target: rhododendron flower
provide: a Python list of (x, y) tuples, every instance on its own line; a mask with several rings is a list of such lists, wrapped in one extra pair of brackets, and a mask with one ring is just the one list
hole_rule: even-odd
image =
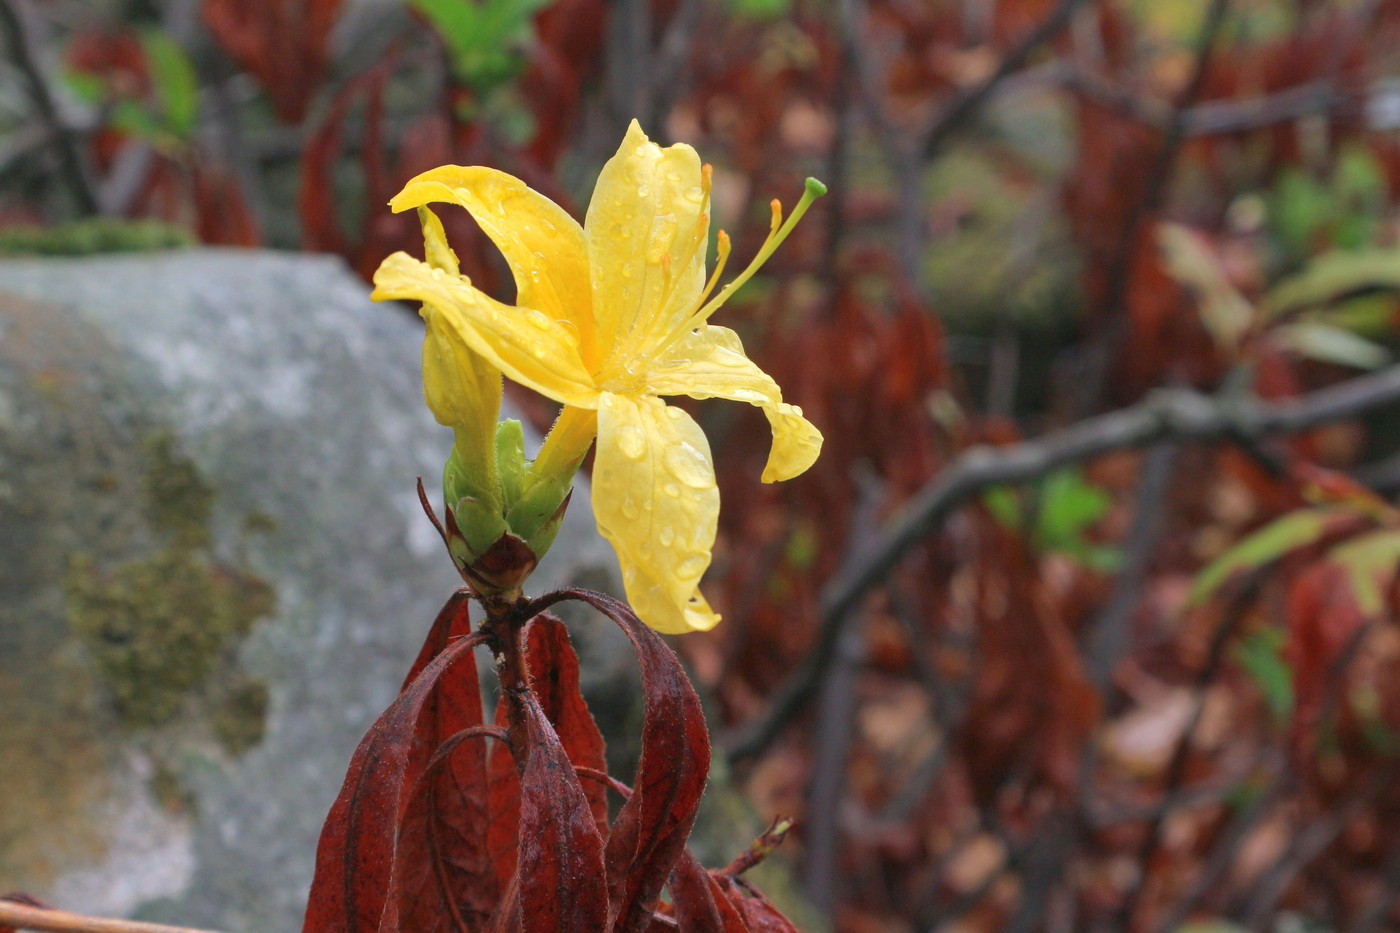
[[(518, 289), (515, 307), (483, 294), (446, 262), (420, 262), (401, 251), (388, 257), (375, 274), (375, 298), (417, 300), (431, 308), (435, 325), (506, 376), (565, 405), (531, 469), (538, 473), (577, 461), (596, 433), (598, 447), (593, 476), (593, 506), (600, 531), (617, 551), (629, 602), (640, 618), (663, 633), (708, 629), (718, 621), (697, 585), (711, 560), (720, 504), (710, 449), (702, 430), (686, 412), (663, 401), (664, 395), (732, 399), (760, 406), (771, 424), (773, 443), (762, 477), (765, 483), (790, 478), (809, 468), (820, 451), (822, 436), (797, 407), (783, 402), (779, 386), (746, 357), (736, 332), (708, 323), (710, 316), (769, 256), (823, 188), (814, 180), (786, 223), (775, 201), (771, 235), (749, 268), (710, 299), (730, 246), (723, 231), (718, 236), (719, 267), (707, 282), (705, 267), (710, 221), (710, 171), (687, 144), (659, 148), (632, 122), (618, 151), (599, 176), (584, 224), (513, 176), (485, 167), (444, 166), (415, 177), (390, 204), (396, 212), (442, 201), (464, 206), (507, 259)], [(451, 388), (433, 385), (434, 370), (424, 370), (430, 400)]]

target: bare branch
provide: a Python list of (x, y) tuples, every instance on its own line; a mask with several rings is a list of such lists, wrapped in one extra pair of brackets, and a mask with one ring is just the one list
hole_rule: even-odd
[(30, 86), (30, 92), (39, 121), (47, 127), (62, 166), (62, 173), (82, 214), (93, 215), (99, 213), (99, 201), (87, 173), (77, 139), (71, 128), (65, 123), (32, 48), (32, 37), (29, 33), (24, 0), (0, 0), (0, 24), (8, 36), (10, 56)]
[(1294, 433), (1400, 401), (1400, 366), (1393, 367), (1294, 399), (1272, 402), (1232, 395), (1210, 396), (1188, 389), (1161, 389), (1132, 406), (1089, 419), (1030, 441), (999, 447), (978, 446), (968, 449), (938, 476), (926, 484), (891, 523), (866, 555), (846, 565), (822, 592), (819, 640), (799, 668), (777, 692), (767, 715), (729, 739), (729, 758), (736, 762), (759, 755), (801, 708), (830, 662), (837, 636), (848, 615), (868, 591), (877, 586), (910, 549), (935, 531), (949, 514), (974, 495), (991, 486), (1030, 481), (1057, 469), (1114, 451), (1140, 447), (1159, 442), (1209, 442), (1253, 439)]

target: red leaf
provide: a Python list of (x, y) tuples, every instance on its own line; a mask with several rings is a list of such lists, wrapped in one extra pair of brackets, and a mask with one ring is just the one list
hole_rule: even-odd
[(670, 877), (669, 885), (674, 913), (679, 925), (680, 933), (750, 933), (749, 928), (736, 908), (728, 899), (719, 881), (703, 868), (686, 848), (678, 859)]
[[(527, 633), (527, 663), (531, 686), (574, 767), (587, 768), (606, 773), (605, 741), (580, 691), (578, 660), (564, 625), (557, 617), (544, 613), (534, 619)], [(601, 835), (607, 837), (607, 788), (601, 782), (590, 780), (581, 784)]]
[(632, 795), (617, 816), (606, 849), (608, 883), (616, 933), (637, 933), (649, 923), (662, 887), (684, 848), (707, 777), (710, 751), (708, 734), (698, 698), (676, 656), (659, 635), (639, 621), (629, 607), (605, 595), (585, 590), (565, 589), (540, 599), (540, 608), (569, 598), (585, 601), (616, 622), (632, 641), (639, 657), (645, 702), (641, 757)]
[(750, 933), (799, 933), (796, 927), (770, 902), (757, 890), (737, 879), (722, 875), (715, 878), (727, 901), (742, 917)]
[[(408, 802), (407, 795), (425, 762), (414, 751), (416, 725), (442, 674), (456, 661), (470, 655), (473, 647), (484, 639), (478, 634), (452, 641), (428, 663), (373, 725), (353, 755), (341, 792), (333, 805), (322, 830), (303, 933), (396, 933), (397, 925), (382, 926), (391, 886), (395, 841)], [(462, 605), (459, 593), (448, 603)]]
[(203, 17), (215, 39), (248, 71), (254, 75), (267, 93), (279, 118), (288, 123), (299, 122), (326, 69), (328, 58), (328, 39), (343, 0), (204, 0)]
[(1351, 640), (1368, 621), (1358, 605), (1344, 567), (1327, 560), (1320, 560), (1305, 567), (1289, 586), (1287, 597), (1287, 640), (1285, 644), (1285, 659), (1293, 670), (1295, 705), (1291, 732), (1295, 749), (1301, 755), (1310, 755), (1327, 700), (1331, 678), (1338, 675), (1334, 668)]
[[(412, 790), (399, 829), (385, 927), (400, 926), (415, 933), (480, 930), (497, 903), (497, 882), (484, 843), (486, 831), (486, 754), (482, 743), (474, 737), (459, 748), (468, 731), (483, 725), (480, 686), (474, 664), (462, 664), (429, 695), (417, 720), (408, 772), (423, 775)], [(470, 600), (464, 590), (451, 597), (435, 622), (413, 668), (408, 683), (455, 639), (471, 635)], [(428, 769), (429, 762), (441, 756), (444, 760)]]
[(526, 760), (521, 775), (520, 820), (517, 877), (522, 932), (530, 933), (596, 933), (606, 928), (609, 907), (603, 860), (603, 843), (584, 791), (564, 749), (532, 691), (506, 694), (513, 716), (524, 725), (527, 738)]
[[(487, 851), (496, 875), (499, 889), (504, 890), (513, 885), (517, 861), (516, 849), (519, 826), (520, 781), (516, 761), (510, 749), (503, 744), (491, 748), (487, 778)], [(509, 705), (503, 696), (497, 703), (495, 724), (503, 728), (509, 728)]]

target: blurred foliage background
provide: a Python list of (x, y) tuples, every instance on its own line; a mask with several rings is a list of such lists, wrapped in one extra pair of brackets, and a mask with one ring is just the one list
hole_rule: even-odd
[[(580, 215), (596, 172), (634, 116), (658, 142), (691, 142), (715, 168), (715, 219), (746, 258), (766, 234), (770, 197), (793, 203), (810, 173), (831, 186), (793, 238), (722, 315), (828, 437), (815, 471), (777, 488), (757, 484), (768, 441), (760, 414), (697, 406), (716, 449), (726, 506), (708, 593), (727, 621), (678, 645), (716, 699), (715, 733), (758, 809), (799, 818), (791, 847), (808, 894), (840, 930), (1376, 930), (1400, 928), (1400, 637), (1394, 624), (1400, 519), (1389, 498), (1400, 486), (1393, 360), (1400, 284), (1400, 2), (1376, 0), (0, 0), (0, 253), (76, 253), (203, 244), (336, 252), (365, 276), (393, 249), (419, 250), (415, 218), (388, 214), (384, 204), (410, 175), (445, 162), (502, 167)], [(510, 276), (464, 213), (448, 229), (474, 282), (509, 302)], [(1151, 406), (1168, 397), (1207, 404), (1225, 426), (1204, 432)], [(1253, 414), (1292, 399), (1310, 416), (1288, 431)], [(551, 406), (522, 392), (517, 400), (544, 426)], [(1158, 428), (1117, 441), (1121, 419)]]

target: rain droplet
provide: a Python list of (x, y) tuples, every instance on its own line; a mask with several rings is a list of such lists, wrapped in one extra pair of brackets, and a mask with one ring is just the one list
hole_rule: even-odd
[(621, 510), (624, 516), (629, 519), (635, 519), (639, 517), (640, 511), (634, 500), (629, 497), (623, 503)]
[(692, 555), (679, 563), (675, 569), (676, 576), (684, 579), (697, 578), (702, 574), (708, 565), (708, 561), (705, 556), (697, 555)]
[(624, 279), (629, 279), (632, 277), (632, 269), (630, 265), (623, 264), (621, 268), (621, 273)]
[(669, 418), (673, 420), (680, 420), (684, 417), (684, 413), (681, 409), (667, 405), (666, 412)]
[(661, 527), (658, 533), (658, 539), (660, 544), (664, 547), (670, 547), (676, 539), (675, 529), (671, 526), (667, 525)]
[(645, 184), (640, 184), (637, 189), (637, 193), (638, 197), (644, 198), (648, 196), (650, 192), (650, 187)]
[(618, 447), (625, 457), (634, 460), (641, 460), (646, 448), (645, 437), (642, 431), (634, 425), (622, 425), (618, 433)]
[(691, 186), (684, 191), (683, 196), (692, 203), (698, 204), (703, 201), (704, 194), (703, 189), (699, 186)]
[(646, 260), (651, 263), (660, 263), (664, 255), (669, 252), (674, 241), (678, 224), (674, 214), (667, 214), (656, 218), (648, 239), (646, 247)]
[(680, 175), (675, 171), (667, 171), (666, 176), (667, 180), (674, 183), (680, 181)]
[(532, 326), (540, 330), (548, 330), (551, 326), (551, 322), (550, 318), (541, 312), (534, 309), (525, 308), (521, 310), (527, 322)]
[(708, 459), (703, 453), (688, 443), (683, 442), (665, 447), (664, 464), (668, 471), (682, 484), (698, 489), (712, 488), (714, 484), (712, 468)]
[(680, 487), (675, 483), (669, 482), (663, 485), (664, 492), (669, 496), (677, 499), (681, 493)]

